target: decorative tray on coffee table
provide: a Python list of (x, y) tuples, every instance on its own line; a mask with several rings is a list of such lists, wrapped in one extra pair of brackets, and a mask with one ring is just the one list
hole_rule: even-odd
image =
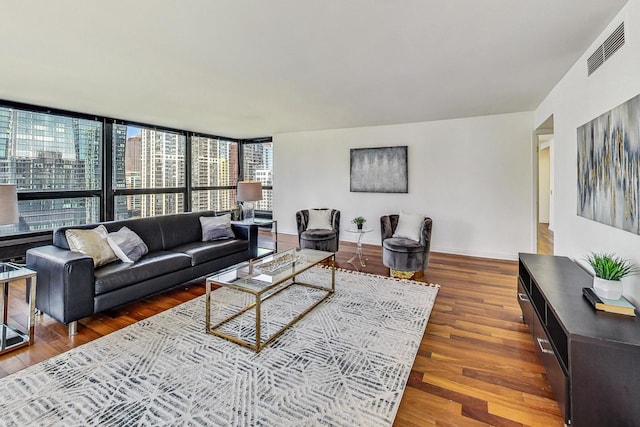
[(255, 265), (256, 270), (266, 274), (274, 274), (287, 267), (304, 258), (295, 253), (295, 251), (288, 251), (279, 255), (275, 255), (271, 260), (262, 262)]

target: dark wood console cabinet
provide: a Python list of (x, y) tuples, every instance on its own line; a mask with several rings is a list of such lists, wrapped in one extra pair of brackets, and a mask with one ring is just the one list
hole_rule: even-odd
[(569, 258), (563, 257), (520, 253), (519, 257), (518, 300), (522, 310), (524, 320), (531, 330), (535, 344), (566, 423), (579, 427), (586, 426), (640, 426), (640, 318), (597, 311), (582, 297), (582, 287), (592, 287), (592, 277)]

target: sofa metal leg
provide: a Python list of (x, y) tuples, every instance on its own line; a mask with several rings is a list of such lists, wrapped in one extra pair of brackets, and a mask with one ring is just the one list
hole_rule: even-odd
[(73, 321), (68, 324), (68, 334), (69, 336), (73, 336), (77, 334), (78, 323), (77, 321)]

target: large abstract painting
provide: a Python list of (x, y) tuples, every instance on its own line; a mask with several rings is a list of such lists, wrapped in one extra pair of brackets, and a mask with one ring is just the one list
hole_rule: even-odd
[(350, 168), (350, 192), (401, 193), (408, 193), (408, 187), (407, 146), (392, 147), (351, 149)]
[(577, 145), (578, 191), (577, 212), (580, 216), (638, 234), (640, 234), (640, 208), (639, 203), (640, 181), (640, 94), (625, 103), (600, 116), (577, 129)]

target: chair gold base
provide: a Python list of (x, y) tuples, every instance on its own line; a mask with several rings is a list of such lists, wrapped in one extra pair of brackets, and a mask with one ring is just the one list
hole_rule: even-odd
[(391, 277), (402, 279), (419, 279), (423, 277), (424, 273), (421, 269), (421, 271), (402, 271), (400, 270), (390, 269), (390, 273)]

